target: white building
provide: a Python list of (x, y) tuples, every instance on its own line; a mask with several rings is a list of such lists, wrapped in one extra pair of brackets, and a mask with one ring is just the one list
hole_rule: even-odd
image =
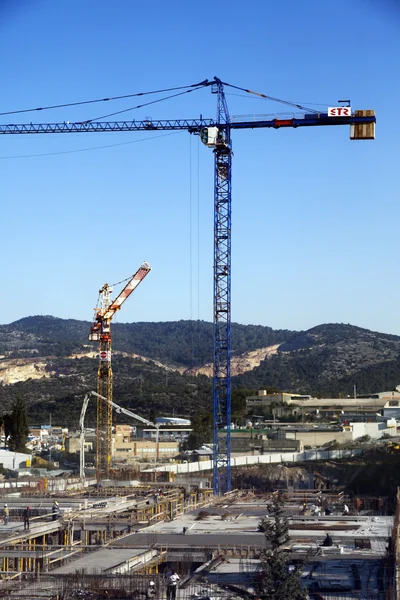
[(0, 449), (0, 464), (3, 468), (7, 469), (16, 470), (20, 468), (29, 467), (31, 466), (31, 461), (32, 457), (28, 454), (9, 451), (10, 450)]

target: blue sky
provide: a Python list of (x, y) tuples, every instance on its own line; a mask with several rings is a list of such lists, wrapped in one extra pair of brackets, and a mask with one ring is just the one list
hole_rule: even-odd
[[(350, 142), (348, 127), (233, 132), (232, 319), (237, 322), (267, 325), (277, 328), (306, 329), (324, 322), (343, 322), (400, 335), (399, 294), (398, 110), (399, 102), (400, 10), (395, 0), (349, 0), (337, 5), (315, 1), (272, 0), (239, 2), (132, 0), (0, 0), (0, 52), (2, 68), (1, 112), (120, 95), (195, 83), (215, 75), (227, 82), (320, 109), (350, 97), (354, 109), (376, 109), (378, 138), (373, 142)], [(213, 154), (194, 136), (161, 132), (1, 137), (2, 238), (3, 324), (33, 314), (49, 314), (64, 318), (91, 319), (99, 286), (126, 278), (146, 259), (154, 269), (118, 315), (119, 322), (197, 319), (212, 320), (213, 193)], [(125, 114), (127, 118), (184, 118), (215, 117), (215, 98), (207, 89)], [(133, 99), (118, 102), (0, 117), (0, 123), (73, 121), (92, 118), (141, 103)], [(231, 114), (275, 113), (288, 110), (283, 106), (226, 89)]]

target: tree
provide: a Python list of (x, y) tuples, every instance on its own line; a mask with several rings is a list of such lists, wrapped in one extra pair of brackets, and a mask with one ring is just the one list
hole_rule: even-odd
[(21, 395), (18, 395), (11, 414), (11, 429), (9, 443), (10, 450), (17, 452), (26, 452), (26, 444), (28, 440), (29, 429), (27, 412), (25, 402)]
[(6, 447), (9, 443), (9, 439), (11, 435), (12, 431), (12, 415), (10, 414), (5, 414), (3, 417), (4, 435), (5, 437)]
[(273, 503), (269, 510), (269, 516), (260, 520), (258, 530), (265, 533), (266, 543), (266, 548), (274, 551), (278, 550), (289, 541), (288, 521), (284, 512), (284, 505), (285, 501), (283, 492), (279, 492), (273, 496)]
[(191, 423), (192, 431), (189, 436), (186, 443), (184, 445), (185, 449), (189, 449), (192, 450), (201, 447), (205, 443), (212, 441), (212, 415), (210, 412), (198, 411), (192, 416)]
[(255, 392), (253, 390), (245, 388), (238, 388), (232, 390), (231, 397), (231, 410), (232, 420), (235, 422), (240, 422), (244, 421), (246, 414), (246, 397), (254, 395)]
[(288, 523), (284, 513), (284, 497), (282, 493), (274, 494), (270, 515), (259, 522), (259, 530), (264, 532), (266, 541), (266, 549), (262, 551), (260, 558), (260, 569), (257, 588), (258, 596), (263, 600), (305, 600), (307, 595), (301, 584), (301, 564), (290, 570), (290, 560), (288, 556), (281, 548), (289, 541)]

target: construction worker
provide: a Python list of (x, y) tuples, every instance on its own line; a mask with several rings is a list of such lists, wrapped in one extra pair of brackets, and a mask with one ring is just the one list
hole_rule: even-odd
[(156, 592), (155, 583), (154, 581), (150, 581), (149, 584), (146, 594), (146, 599), (149, 600), (155, 598)]
[(329, 533), (326, 533), (326, 536), (322, 544), (322, 546), (326, 547), (330, 547), (333, 546), (333, 540)]
[(176, 598), (177, 583), (180, 579), (179, 575), (177, 574), (175, 570), (173, 570), (171, 574), (168, 576), (167, 585), (167, 600), (175, 600)]
[(29, 530), (30, 526), (31, 509), (30, 506), (27, 506), (23, 513), (24, 523), (24, 530)]
[(59, 504), (57, 500), (54, 500), (52, 508), (52, 520), (55, 521), (56, 521), (59, 516)]
[(8, 525), (9, 519), (9, 509), (7, 504), (4, 504), (3, 514), (4, 520), (4, 525)]

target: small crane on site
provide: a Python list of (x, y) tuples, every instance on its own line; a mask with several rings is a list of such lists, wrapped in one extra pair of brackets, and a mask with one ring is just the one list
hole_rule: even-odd
[[(176, 131), (183, 130), (199, 135), (202, 142), (214, 152), (214, 273), (213, 306), (214, 340), (213, 373), (213, 490), (216, 495), (229, 491), (231, 487), (231, 446), (230, 442), (231, 428), (231, 230), (232, 152), (231, 131), (237, 130), (268, 128), (272, 129), (329, 126), (350, 126), (350, 138), (354, 140), (374, 139), (376, 118), (374, 110), (357, 110), (353, 112), (349, 100), (338, 101), (339, 106), (332, 107), (323, 112), (304, 107), (298, 104), (281, 100), (224, 82), (216, 77), (188, 87), (183, 93), (204, 87), (211, 87), (211, 92), (217, 95), (217, 113), (215, 119), (206, 119), (201, 116), (196, 119), (164, 120), (139, 120), (107, 122), (96, 119), (78, 122), (0, 125), (0, 134), (22, 135), (31, 134), (124, 132), (141, 131)], [(280, 102), (302, 111), (300, 115), (294, 113), (284, 118), (268, 115), (261, 115), (230, 117), (224, 87), (229, 87), (267, 99)]]
[(108, 476), (111, 467), (112, 453), (112, 389), (113, 379), (111, 357), (112, 344), (111, 339), (111, 321), (115, 314), (126, 300), (151, 270), (150, 264), (144, 262), (134, 275), (128, 279), (126, 285), (117, 297), (112, 302), (111, 295), (114, 289), (106, 283), (99, 291), (99, 301), (98, 306), (95, 310), (95, 318), (90, 330), (89, 340), (99, 342), (99, 360), (97, 382), (97, 404), (96, 427), (96, 471), (98, 477)]
[(156, 443), (155, 462), (156, 464), (159, 457), (159, 430), (161, 423), (154, 423), (127, 409), (120, 406), (113, 401), (93, 391), (92, 391), (85, 395), (82, 407), (79, 421), (80, 437), (80, 477), (83, 481), (85, 478), (85, 430), (84, 421), (89, 401), (92, 396), (96, 397), (98, 402), (100, 400), (116, 410), (117, 413), (121, 413), (151, 427), (155, 428), (156, 432)]

